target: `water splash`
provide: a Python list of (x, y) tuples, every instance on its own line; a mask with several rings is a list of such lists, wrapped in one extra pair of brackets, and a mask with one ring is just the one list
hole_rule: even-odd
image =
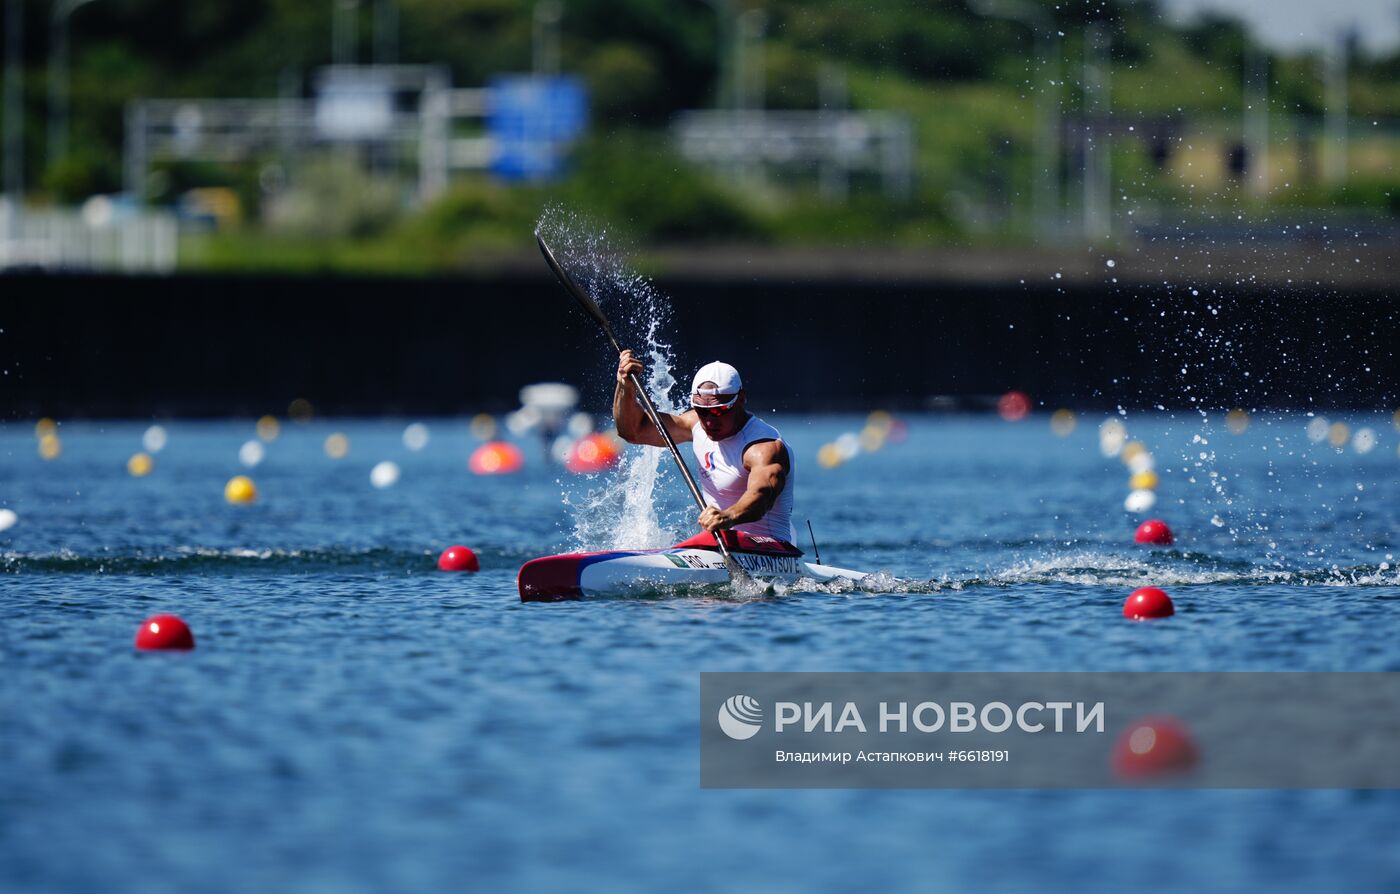
[[(672, 347), (663, 337), (670, 319), (670, 304), (648, 279), (628, 267), (623, 249), (609, 237), (608, 230), (567, 209), (552, 205), (543, 212), (535, 231), (548, 242), (561, 262), (607, 314), (619, 341), (639, 355), (646, 366), (645, 388), (660, 412), (675, 410)], [(664, 448), (630, 445), (616, 470), (588, 480), (584, 492), (571, 492), (569, 483), (565, 483), (564, 503), (570, 508), (573, 523), (572, 546), (579, 550), (656, 548), (670, 545), (681, 539), (684, 514), (659, 512), (657, 505), (671, 462)]]

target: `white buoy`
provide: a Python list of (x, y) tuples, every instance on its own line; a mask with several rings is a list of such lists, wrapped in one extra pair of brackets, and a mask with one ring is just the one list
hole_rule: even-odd
[(1129, 462), (1128, 466), (1132, 474), (1139, 474), (1155, 470), (1155, 461), (1151, 454), (1145, 451), (1137, 453)]
[(576, 412), (569, 419), (567, 425), (567, 433), (576, 439), (583, 437), (594, 432), (595, 426), (593, 417), (585, 412)]
[(265, 458), (265, 448), (259, 440), (249, 440), (242, 445), (238, 454), (239, 460), (246, 468), (253, 468), (260, 464)]
[(18, 521), (18, 515), (11, 509), (5, 508), (0, 510), (0, 531), (4, 531), (15, 525)]
[(159, 425), (152, 425), (143, 433), (142, 444), (146, 451), (153, 454), (161, 451), (167, 443), (168, 437), (166, 429)]
[(1327, 436), (1331, 425), (1325, 417), (1319, 416), (1313, 418), (1308, 424), (1306, 429), (1309, 440), (1314, 443), (1318, 443), (1324, 440)]
[(413, 452), (421, 451), (428, 443), (430, 438), (428, 427), (421, 423), (412, 423), (405, 428), (402, 437), (403, 442), (406, 448)]
[(834, 443), (836, 449), (843, 460), (849, 460), (858, 455), (861, 451), (861, 443), (858, 435), (850, 431), (839, 436)]
[(1141, 513), (1150, 510), (1155, 504), (1157, 497), (1153, 491), (1148, 489), (1140, 489), (1130, 492), (1124, 502), (1125, 510), (1132, 513)]
[(1352, 446), (1356, 453), (1364, 455), (1370, 452), (1377, 445), (1377, 435), (1373, 428), (1363, 427), (1355, 432), (1352, 438)]
[(400, 467), (392, 461), (382, 461), (374, 466), (370, 473), (370, 482), (375, 488), (383, 489), (393, 486), (400, 478)]
[(517, 437), (521, 437), (527, 434), (541, 422), (541, 414), (532, 407), (524, 407), (506, 415), (505, 420), (506, 427), (511, 434)]
[(566, 462), (575, 443), (575, 439), (566, 434), (556, 437), (550, 448), (550, 454), (553, 459), (561, 464)]
[(1127, 437), (1126, 427), (1119, 419), (1109, 418), (1100, 427), (1100, 449), (1103, 456), (1107, 458), (1115, 457), (1121, 452)]

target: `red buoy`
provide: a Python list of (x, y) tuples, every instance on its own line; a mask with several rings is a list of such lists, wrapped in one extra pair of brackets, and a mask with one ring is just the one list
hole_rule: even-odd
[(1150, 519), (1143, 522), (1137, 529), (1135, 535), (1135, 542), (1139, 544), (1146, 544), (1160, 546), (1171, 546), (1174, 542), (1174, 537), (1172, 531), (1165, 522), (1159, 519)]
[(138, 630), (135, 639), (135, 647), (139, 650), (189, 650), (195, 647), (194, 638), (188, 626), (178, 616), (167, 614), (160, 614), (147, 618)]
[(1168, 594), (1159, 588), (1151, 587), (1144, 587), (1133, 591), (1125, 602), (1123, 608), (1124, 617), (1134, 620), (1169, 617), (1174, 614), (1174, 606)]
[(438, 560), (439, 570), (455, 572), (466, 571), (475, 572), (480, 570), (479, 562), (475, 553), (467, 547), (459, 545), (454, 545), (443, 551)]
[(476, 475), (500, 475), (518, 472), (524, 466), (524, 458), (519, 448), (510, 442), (500, 441), (490, 441), (478, 447), (469, 458), (469, 468)]
[(595, 474), (616, 466), (622, 457), (615, 441), (606, 434), (594, 433), (580, 438), (570, 449), (565, 464), (568, 471), (578, 474)]
[(1182, 725), (1171, 717), (1146, 717), (1131, 723), (1118, 738), (1113, 753), (1113, 770), (1118, 777), (1130, 779), (1188, 770), (1198, 764), (1199, 752), (1190, 735)]
[(1024, 392), (1012, 390), (1000, 397), (997, 404), (998, 414), (1006, 421), (1020, 421), (1027, 416), (1031, 408), (1031, 400)]

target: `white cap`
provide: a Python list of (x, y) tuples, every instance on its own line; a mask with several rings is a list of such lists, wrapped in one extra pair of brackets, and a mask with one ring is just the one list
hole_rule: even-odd
[(738, 371), (732, 365), (719, 361), (714, 361), (703, 365), (695, 375), (692, 386), (692, 394), (702, 393), (701, 388), (702, 384), (708, 382), (713, 383), (713, 389), (706, 389), (704, 393), (710, 393), (718, 395), (726, 395), (737, 394), (742, 388), (742, 381)]

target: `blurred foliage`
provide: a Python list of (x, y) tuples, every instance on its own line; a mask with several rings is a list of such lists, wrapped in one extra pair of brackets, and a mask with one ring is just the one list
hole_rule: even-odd
[(630, 131), (594, 134), (581, 149), (575, 174), (554, 194), (567, 203), (593, 210), (600, 218), (612, 221), (635, 237), (661, 241), (735, 240), (762, 236), (762, 230), (747, 205), (735, 192), (722, 187), (713, 177), (687, 164), (671, 152), (663, 139)]
[(1224, 69), (1238, 76), (1243, 74), (1246, 54), (1250, 44), (1248, 33), (1241, 22), (1215, 13), (1206, 13), (1184, 28), (1181, 35), (1184, 43), (1202, 63)]
[(1333, 191), (1326, 197), (1327, 203), (1333, 206), (1361, 208), (1382, 212), (1392, 217), (1400, 218), (1400, 171), (1388, 178), (1355, 178)]
[(396, 218), (403, 203), (398, 180), (369, 175), (354, 157), (330, 157), (307, 164), (298, 173), (291, 188), (268, 200), (263, 216), (270, 231), (321, 238), (365, 238), (383, 233)]
[[(235, 258), (241, 251), (303, 264), (374, 263), (449, 265), (475, 251), (517, 246), (548, 197), (587, 207), (644, 241), (936, 241), (997, 231), (1002, 239), (1025, 237), (1039, 105), (1048, 96), (1070, 125), (1087, 108), (1083, 88), (1086, 25), (1100, 22), (1111, 39), (1111, 109), (1123, 119), (1198, 123), (1216, 139), (1237, 141), (1246, 61), (1256, 53), (1267, 67), (1274, 139), (1315, 138), (1326, 103), (1318, 56), (1266, 54), (1238, 21), (1217, 14), (1172, 26), (1152, 0), (1022, 0), (1055, 31), (1056, 68), (1041, 72), (1033, 32), (1025, 23), (982, 15), (975, 0), (565, 0), (560, 30), (562, 69), (585, 78), (591, 92), (592, 129), (575, 154), (571, 175), (549, 187), (495, 184), (483, 176), (464, 177), (433, 205), (404, 217), (407, 186), (326, 161), (292, 172), (290, 192), (270, 191), (259, 181), (258, 166), (169, 165), (156, 172), (154, 199), (171, 204), (191, 185), (224, 185), (236, 191), (251, 220), (267, 222), (275, 238), (248, 232), (227, 235), (228, 249), (209, 243), (202, 256)], [(192, 3), (175, 0), (103, 0), (83, 6), (71, 17), (71, 149), (63, 159), (45, 157), (45, 98), (52, 0), (25, 0), (26, 179), (58, 202), (121, 189), (125, 104), (137, 97), (262, 97), (306, 94), (315, 69), (331, 62), (332, 0), (252, 0)], [(859, 183), (847, 202), (821, 193), (814, 179), (766, 179), (697, 170), (673, 154), (663, 128), (678, 110), (715, 106), (721, 95), (720, 69), (733, 36), (732, 13), (762, 9), (764, 102), (771, 109), (815, 109), (839, 96), (856, 109), (897, 109), (908, 114), (916, 132), (915, 194), (909, 203), (887, 201), (874, 183)], [(530, 70), (536, 0), (398, 0), (397, 62), (445, 64), (457, 85), (480, 85), (496, 74)], [(1147, 201), (1196, 207), (1249, 201), (1231, 180), (1200, 189), (1149, 158), (1147, 145), (1130, 139), (1115, 147), (1116, 192)], [(1378, 58), (1353, 48), (1349, 64), (1349, 113), (1395, 145), (1400, 108), (1400, 51)], [(1302, 176), (1276, 199), (1283, 206), (1315, 201), (1395, 214), (1395, 185), (1371, 169), (1336, 191)], [(377, 0), (361, 0), (357, 7), (355, 59), (374, 60)], [(356, 249), (307, 248), (317, 240), (340, 239)]]
[(580, 71), (589, 84), (591, 112), (603, 121), (634, 120), (658, 120), (667, 114), (669, 100), (659, 73), (659, 66), (653, 55), (642, 48), (619, 42), (603, 43), (585, 58)]

